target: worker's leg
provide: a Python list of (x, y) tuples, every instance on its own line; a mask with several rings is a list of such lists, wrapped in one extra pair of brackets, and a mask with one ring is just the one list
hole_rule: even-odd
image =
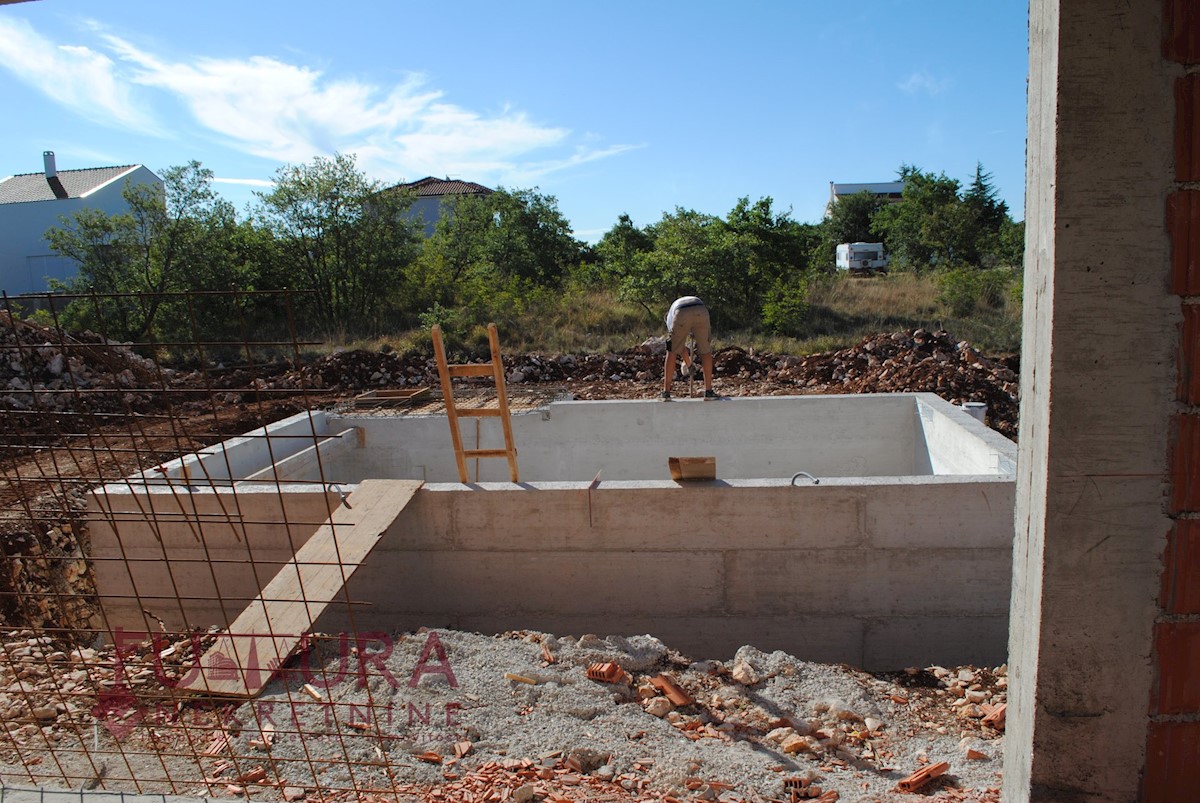
[(664, 385), (663, 389), (665, 393), (669, 393), (672, 384), (676, 361), (676, 356), (674, 351), (669, 349), (665, 358), (664, 371)]
[(691, 333), (695, 340), (695, 350), (700, 354), (704, 372), (705, 388), (706, 394), (712, 390), (713, 374), (713, 359), (711, 343), (711, 331), (709, 315), (706, 308), (700, 307), (690, 322)]

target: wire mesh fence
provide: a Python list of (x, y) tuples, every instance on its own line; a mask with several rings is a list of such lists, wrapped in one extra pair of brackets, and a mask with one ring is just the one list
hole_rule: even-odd
[[(456, 743), (455, 701), (440, 693), (448, 684), (403, 695), (410, 677), (397, 677), (395, 660), (406, 651), (417, 680), (449, 670), (438, 639), (407, 639), (402, 649), (388, 633), (359, 634), (344, 583), (349, 559), (340, 553), (354, 521), (346, 494), (326, 484), (317, 427), (303, 424), (321, 393), (299, 378), (283, 386), (263, 380), (283, 363), (298, 363), (306, 342), (296, 335), (290, 295), (255, 299), (287, 310), (288, 337), (256, 340), (252, 321), (236, 319), (247, 294), (63, 295), (1, 300), (0, 337), (2, 391), (0, 423), (0, 618), (0, 774), (5, 782), (160, 793), (325, 799), (401, 792), (395, 763), (440, 765)], [(96, 323), (126, 307), (169, 301), (192, 338), (130, 346), (92, 334), (68, 333), (62, 322), (69, 305), (87, 305)], [(242, 471), (227, 438), (245, 433), (270, 455), (312, 447), (318, 481), (300, 504), (287, 495), (288, 480), (269, 471), (256, 477), (254, 505), (244, 499)], [(247, 608), (290, 605), (287, 632), (275, 630), (279, 617), (260, 614), (261, 629), (221, 637)], [(327, 607), (338, 607), (350, 627), (334, 637), (311, 634), (314, 618)], [(229, 311), (222, 339), (207, 334), (197, 309), (200, 301)], [(301, 544), (323, 527), (332, 547), (304, 562), (292, 558)], [(300, 424), (276, 434), (262, 425), (298, 411)], [(273, 577), (291, 570), (279, 598), (268, 597)], [(433, 742), (447, 749), (414, 757), (413, 744)], [(22, 319), (32, 300), (40, 310), (32, 320)]]

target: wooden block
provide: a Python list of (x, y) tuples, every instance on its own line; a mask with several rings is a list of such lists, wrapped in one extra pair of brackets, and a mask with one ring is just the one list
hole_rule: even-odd
[(716, 476), (716, 456), (706, 456), (704, 457), (668, 457), (668, 463), (672, 479), (678, 481), (705, 480), (714, 480)]

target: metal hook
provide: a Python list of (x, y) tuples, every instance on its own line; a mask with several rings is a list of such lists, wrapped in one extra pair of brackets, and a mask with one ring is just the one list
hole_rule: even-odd
[(352, 505), (348, 501), (348, 494), (340, 489), (339, 485), (335, 483), (330, 483), (328, 486), (328, 491), (338, 494), (343, 505), (348, 509), (352, 509)]
[(790, 485), (795, 486), (796, 479), (802, 476), (806, 477), (811, 480), (813, 485), (819, 485), (820, 480), (807, 472), (799, 471), (792, 476)]

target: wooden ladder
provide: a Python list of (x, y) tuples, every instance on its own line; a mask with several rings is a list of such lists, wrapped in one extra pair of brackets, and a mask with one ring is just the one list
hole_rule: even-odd
[[(519, 482), (517, 455), (513, 437), (505, 386), (505, 380), (496, 326), (491, 323), (487, 326), (491, 353), (491, 363), (460, 364), (448, 365), (439, 325), (434, 325), (431, 331), (434, 351), (448, 418), (460, 482), (465, 484), (469, 482), (466, 462), (467, 458), (507, 458), (509, 466), (511, 483)], [(458, 420), (460, 416), (481, 418), (485, 417), (500, 418), (505, 444), (504, 449), (464, 449)], [(455, 377), (474, 377), (492, 376), (496, 387), (498, 408), (471, 407), (459, 408), (455, 405), (451, 380)]]

